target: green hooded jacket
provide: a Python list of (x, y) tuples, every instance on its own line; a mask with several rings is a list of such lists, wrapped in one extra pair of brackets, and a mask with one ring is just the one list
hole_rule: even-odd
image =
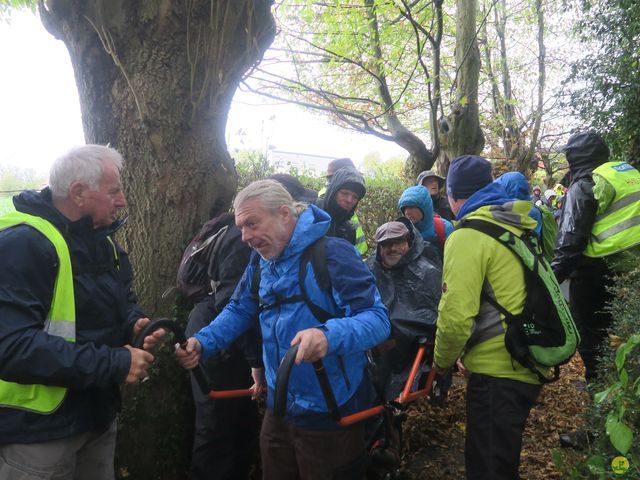
[[(536, 375), (513, 359), (506, 349), (504, 339), (506, 324), (501, 314), (486, 301), (481, 301), (482, 288), (506, 309), (514, 314), (522, 312), (526, 298), (523, 268), (518, 258), (496, 240), (472, 228), (463, 228), (454, 230), (445, 244), (443, 275), (443, 293), (439, 306), (434, 362), (440, 367), (445, 368), (452, 366), (458, 358), (462, 359), (466, 369), (470, 372), (500, 378), (508, 378), (532, 384), (540, 383)], [(528, 216), (532, 205), (527, 201), (509, 201), (502, 205), (483, 205), (461, 218), (480, 219), (500, 225), (519, 236), (526, 230), (533, 230), (537, 223)]]

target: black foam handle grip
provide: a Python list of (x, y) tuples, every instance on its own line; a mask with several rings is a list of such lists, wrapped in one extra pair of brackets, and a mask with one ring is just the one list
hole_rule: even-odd
[[(295, 363), (295, 359), (299, 348), (299, 344), (295, 344), (289, 349), (282, 360), (277, 372), (276, 382), (274, 396), (274, 415), (277, 419), (284, 417), (287, 404), (288, 387), (291, 371)], [(319, 360), (312, 363), (330, 414), (335, 421), (339, 421), (341, 417), (335, 397), (334, 393), (331, 387), (330, 382), (322, 361)]]
[[(144, 342), (144, 338), (161, 328), (171, 331), (179, 344), (183, 347), (185, 346), (187, 339), (183, 329), (179, 324), (172, 320), (166, 318), (162, 318), (151, 322), (140, 331), (133, 343), (133, 348), (142, 348)], [(211, 389), (210, 388), (209, 382), (200, 364), (190, 371), (194, 376), (199, 387), (204, 394), (207, 395)]]

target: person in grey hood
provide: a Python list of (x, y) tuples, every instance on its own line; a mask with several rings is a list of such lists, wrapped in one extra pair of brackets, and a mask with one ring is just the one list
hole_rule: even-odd
[(330, 237), (337, 237), (345, 239), (355, 246), (356, 242), (356, 229), (350, 221), (355, 212), (359, 201), (363, 198), (366, 193), (364, 178), (361, 173), (354, 168), (350, 167), (343, 167), (335, 172), (328, 186), (324, 197), (318, 201), (318, 206), (327, 212), (332, 217), (331, 225), (326, 235)]

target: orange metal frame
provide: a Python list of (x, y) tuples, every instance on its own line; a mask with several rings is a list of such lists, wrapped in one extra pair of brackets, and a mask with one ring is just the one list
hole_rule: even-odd
[[(410, 391), (424, 357), (426, 349), (426, 345), (419, 346), (411, 369), (403, 390), (393, 403), (401, 405), (405, 405), (419, 398), (425, 397), (430, 393), (435, 374), (435, 369), (431, 368), (424, 388), (414, 391)], [(346, 426), (354, 424), (381, 413), (385, 408), (384, 403), (348, 416), (342, 417), (338, 423), (342, 426)], [(253, 387), (248, 389), (213, 391), (209, 392), (208, 397), (215, 399), (222, 399), (239, 397), (254, 396), (255, 390)]]

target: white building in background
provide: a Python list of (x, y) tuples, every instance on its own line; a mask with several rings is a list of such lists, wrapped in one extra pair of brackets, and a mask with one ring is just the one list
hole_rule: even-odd
[(268, 157), (269, 163), (273, 166), (276, 172), (288, 172), (292, 169), (296, 169), (300, 173), (306, 173), (315, 176), (323, 176), (327, 169), (328, 163), (338, 157), (318, 155), (296, 152), (275, 150), (269, 150)]

